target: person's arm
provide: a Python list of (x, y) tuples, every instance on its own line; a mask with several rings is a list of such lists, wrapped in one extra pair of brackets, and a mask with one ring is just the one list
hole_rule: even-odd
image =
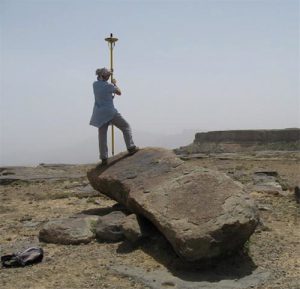
[(115, 94), (120, 95), (121, 95), (121, 90), (120, 89), (116, 84), (116, 79), (112, 79), (112, 83), (115, 87)]

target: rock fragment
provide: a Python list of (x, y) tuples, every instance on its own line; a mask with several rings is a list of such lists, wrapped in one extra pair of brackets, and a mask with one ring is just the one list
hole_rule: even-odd
[(122, 229), (125, 236), (130, 242), (135, 243), (146, 237), (150, 236), (151, 232), (150, 224), (148, 223), (146, 219), (136, 215), (137, 214), (131, 214), (125, 218), (123, 223), (122, 224)]
[(95, 227), (96, 238), (101, 241), (119, 241), (124, 239), (125, 237), (122, 230), (122, 224), (126, 215), (124, 212), (120, 211), (114, 211), (106, 215), (99, 217)]
[(92, 222), (97, 220), (98, 216), (91, 216), (84, 218), (75, 218), (61, 219), (50, 221), (44, 225), (44, 227), (40, 230), (39, 235), (39, 240), (43, 242), (60, 244), (71, 245), (69, 244), (75, 245), (85, 243), (89, 243), (96, 235), (92, 232)]

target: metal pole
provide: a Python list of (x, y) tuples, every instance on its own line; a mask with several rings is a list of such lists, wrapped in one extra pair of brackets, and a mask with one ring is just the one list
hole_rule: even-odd
[[(112, 73), (111, 76), (111, 83), (113, 79), (113, 49), (115, 45), (115, 42), (119, 40), (118, 39), (113, 37), (113, 35), (111, 32), (110, 37), (104, 39), (109, 43), (110, 53), (110, 68)], [(114, 156), (114, 145), (115, 141), (114, 136), (114, 127), (112, 124), (111, 128), (112, 146), (112, 156)]]
[[(112, 84), (113, 76), (113, 44), (111, 41), (110, 46), (110, 68), (112, 72), (111, 77), (111, 82)], [(111, 135), (112, 141), (111, 139), (112, 151), (112, 156), (114, 156), (115, 139), (114, 138), (114, 126), (112, 123), (111, 128)], [(111, 35), (112, 37), (112, 34)]]

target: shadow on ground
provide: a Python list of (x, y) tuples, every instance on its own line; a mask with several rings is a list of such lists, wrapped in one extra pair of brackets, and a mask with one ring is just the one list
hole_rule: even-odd
[(131, 213), (126, 207), (118, 203), (114, 205), (109, 207), (99, 208), (94, 208), (82, 211), (77, 215), (91, 215), (104, 216), (111, 213), (112, 212), (117, 211), (121, 211), (128, 215), (129, 214)]
[(233, 255), (211, 260), (206, 260), (199, 262), (188, 262), (179, 258), (167, 240), (155, 228), (155, 233), (148, 239), (143, 240), (139, 243), (134, 245), (126, 240), (119, 245), (117, 252), (121, 254), (127, 254), (138, 248), (139, 248), (156, 260), (160, 264), (164, 266), (174, 276), (186, 281), (198, 282), (202, 281), (215, 282), (222, 280), (236, 280), (252, 274), (257, 267), (247, 253), (243, 250), (238, 251)]

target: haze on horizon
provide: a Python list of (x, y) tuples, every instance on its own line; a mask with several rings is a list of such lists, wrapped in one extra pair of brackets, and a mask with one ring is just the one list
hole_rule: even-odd
[[(300, 127), (299, 32), (299, 0), (217, 1), (202, 0), (196, 1), (146, 1), (46, 0), (1, 0), (0, 4), (1, 32), (0, 87), (0, 165), (35, 165), (42, 162), (66, 163), (83, 163), (96, 162), (98, 158), (97, 129), (89, 125), (93, 104), (92, 84), (95, 79), (95, 68), (109, 66), (109, 50), (104, 38), (112, 33), (119, 38), (114, 51), (115, 75), (123, 94), (115, 99), (115, 106), (131, 124), (136, 142), (140, 146), (155, 146), (176, 147), (191, 143), (195, 132), (201, 131), (239, 129), (272, 129)], [(125, 148), (121, 136), (117, 132), (117, 152)]]

